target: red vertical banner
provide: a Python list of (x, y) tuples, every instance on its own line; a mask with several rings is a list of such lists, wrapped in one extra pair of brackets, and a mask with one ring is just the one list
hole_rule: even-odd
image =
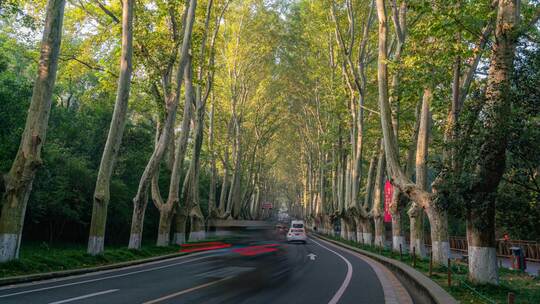
[(384, 222), (390, 222), (392, 221), (392, 217), (390, 211), (390, 204), (392, 199), (393, 193), (393, 187), (389, 180), (386, 180), (386, 181), (384, 189)]

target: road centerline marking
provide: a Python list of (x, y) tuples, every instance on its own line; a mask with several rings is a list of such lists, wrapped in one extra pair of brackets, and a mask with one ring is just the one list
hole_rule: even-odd
[(226, 280), (227, 280), (233, 277), (231, 276), (232, 277), (227, 277), (200, 285), (190, 288), (171, 294), (164, 296), (160, 298), (148, 301), (143, 303), (144, 304), (153, 304), (157, 303), (186, 294), (190, 292), (194, 291), (214, 285)]
[(106, 294), (118, 291), (120, 289), (112, 289), (104, 291), (98, 292), (97, 292), (81, 296), (70, 298), (58, 301), (48, 303), (51, 304), (59, 304), (71, 302), (88, 298)]
[(327, 247), (316, 241), (312, 238), (311, 241), (323, 248), (333, 253), (339, 257), (346, 263), (347, 267), (347, 273), (343, 282), (340, 287), (329, 302), (327, 303), (330, 304), (334, 304), (338, 303), (340, 299), (346, 290), (351, 281), (353, 270), (352, 264), (342, 255), (335, 251)]

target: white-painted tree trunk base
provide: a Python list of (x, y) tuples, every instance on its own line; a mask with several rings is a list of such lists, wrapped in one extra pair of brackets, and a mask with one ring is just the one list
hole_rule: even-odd
[(359, 243), (363, 243), (363, 234), (361, 230), (359, 231), (358, 229), (356, 232), (356, 242)]
[(340, 233), (340, 237), (344, 239), (346, 239), (346, 225), (345, 221), (341, 219), (340, 222), (340, 229), (341, 227)]
[(491, 284), (498, 284), (499, 281), (498, 276), (498, 271), (496, 249), (492, 247), (483, 247), (469, 246), (468, 251), (469, 279), (473, 282), (480, 284), (490, 283)]
[(433, 261), (438, 264), (443, 265), (447, 265), (447, 262), (450, 255), (450, 249), (449, 242), (445, 242), (433, 241), (432, 244)]
[(410, 252), (412, 255), (413, 251), (414, 251), (416, 255), (423, 258), (426, 257), (426, 249), (424, 244), (421, 239), (417, 239), (410, 243)]
[(348, 231), (348, 240), (351, 241), (356, 241), (356, 232), (354, 231)]
[(206, 238), (206, 234), (204, 230), (200, 230), (202, 231), (191, 231), (189, 237), (189, 241), (195, 241), (202, 240)]
[(98, 255), (103, 253), (104, 251), (104, 237), (92, 236), (90, 236), (88, 242), (87, 253), (91, 255)]
[(402, 249), (403, 250), (401, 251), (405, 253), (406, 251), (405, 237), (401, 236), (393, 236), (392, 240), (393, 248), (394, 251), (399, 252), (400, 248), (400, 244)]
[(5, 262), (13, 260), (18, 258), (18, 251), (17, 247), (18, 243), (18, 235), (16, 234), (0, 234), (0, 262)]
[(385, 246), (382, 236), (375, 236), (375, 246), (384, 247), (385, 247)]
[(346, 239), (347, 239), (347, 231), (343, 229), (341, 231), (341, 238)]
[(141, 247), (141, 243), (142, 239), (141, 234), (137, 234), (137, 233), (135, 234), (131, 234), (130, 237), (128, 248), (131, 249), (140, 249)]
[(166, 233), (162, 234), (158, 234), (158, 236), (157, 240), (156, 245), (162, 247), (169, 246), (170, 239), (170, 235), (169, 233)]
[(174, 239), (174, 243), (178, 245), (181, 245), (185, 243), (185, 233), (174, 233), (173, 237)]
[(372, 233), (365, 233), (361, 234), (363, 235), (363, 244), (371, 245), (372, 243)]

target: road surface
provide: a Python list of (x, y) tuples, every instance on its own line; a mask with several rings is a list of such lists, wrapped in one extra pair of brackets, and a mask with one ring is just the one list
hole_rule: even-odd
[(224, 249), (193, 253), (187, 256), (114, 270), (104, 271), (71, 277), (4, 287), (0, 287), (0, 303), (56, 303), (252, 303), (413, 303), (400, 282), (386, 269), (372, 260), (314, 237), (309, 237), (307, 244), (288, 244), (278, 241), (254, 244), (246, 242)]

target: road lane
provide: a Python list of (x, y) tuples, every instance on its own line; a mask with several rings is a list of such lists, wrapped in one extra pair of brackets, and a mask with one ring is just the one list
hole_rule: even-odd
[[(118, 289), (116, 293), (101, 297), (101, 299), (111, 299), (112, 303), (133, 303), (133, 299), (142, 299), (160, 294), (164, 291), (176, 291), (179, 285), (188, 288), (194, 283), (204, 283), (208, 281), (206, 278), (190, 279), (186, 277), (199, 273), (199, 269), (204, 269), (205, 260), (210, 259), (215, 253), (207, 253), (199, 253), (161, 261), (114, 270), (99, 272), (59, 279), (50, 280), (12, 286), (8, 286), (0, 288), (0, 303), (48, 303), (68, 298), (110, 289)], [(89, 298), (90, 303), (104, 303)]]
[(62, 300), (49, 303), (50, 304), (60, 304), (72, 302), (80, 300), (98, 296), (114, 292), (118, 291), (118, 289), (113, 289), (109, 290), (93, 293), (85, 295), (72, 298), (70, 298)]
[[(0, 288), (0, 303), (146, 303), (304, 303), (386, 303), (402, 303), (389, 301), (381, 283), (381, 276), (392, 275), (379, 269), (374, 272), (374, 265), (367, 262), (354, 253), (318, 239), (310, 238), (306, 244), (288, 244), (284, 242), (273, 243), (269, 248), (279, 248), (272, 252), (252, 256), (239, 254), (250, 251), (235, 251), (235, 247), (214, 252), (199, 253), (184, 257), (121, 269), (106, 271), (57, 280)], [(250, 246), (243, 244), (238, 246)]]
[[(319, 240), (308, 239), (307, 244), (284, 244), (291, 274), (281, 282), (270, 286), (259, 286), (245, 280), (220, 284), (211, 288), (197, 291), (162, 303), (203, 303), (207, 304), (230, 303), (314, 303), (329, 304), (336, 297), (347, 278), (348, 270), (348, 264), (335, 253), (342, 255), (352, 265), (352, 271), (350, 281), (336, 303), (363, 303), (370, 304), (385, 303), (385, 295), (377, 275), (368, 263), (346, 251), (339, 249), (333, 248)], [(315, 260), (311, 260), (309, 254), (316, 254)]]
[(337, 291), (329, 302), (329, 304), (337, 304), (349, 286), (353, 272), (353, 267), (350, 261), (342, 255), (339, 253), (325, 246), (314, 240), (311, 241), (325, 249), (333, 253), (339, 257), (346, 263), (347, 267), (347, 273), (343, 282), (339, 289)]

